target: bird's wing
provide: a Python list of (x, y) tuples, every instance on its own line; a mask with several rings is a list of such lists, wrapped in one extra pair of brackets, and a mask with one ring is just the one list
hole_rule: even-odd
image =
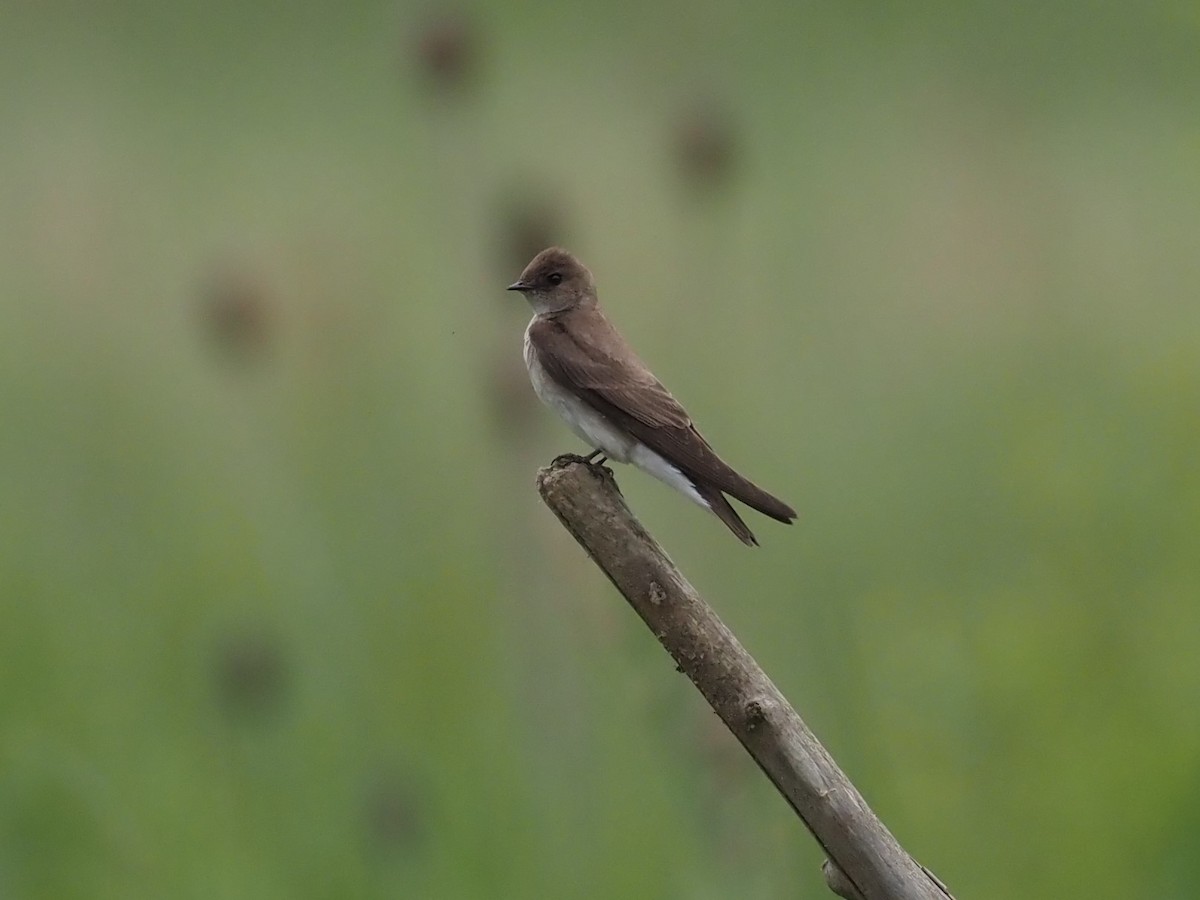
[(690, 416), (636, 355), (616, 330), (594, 309), (587, 318), (576, 316), (569, 326), (563, 317), (539, 317), (530, 327), (529, 336), (544, 368), (558, 382), (591, 400), (600, 397), (623, 415), (652, 428), (668, 427), (686, 429), (691, 426)]
[(532, 323), (527, 333), (540, 363), (548, 376), (583, 399), (588, 404), (694, 480), (706, 482), (770, 516), (786, 523), (796, 516), (789, 506), (751, 483), (722, 460), (694, 426), (688, 414), (598, 310), (592, 309), (581, 315), (577, 312), (539, 318)]

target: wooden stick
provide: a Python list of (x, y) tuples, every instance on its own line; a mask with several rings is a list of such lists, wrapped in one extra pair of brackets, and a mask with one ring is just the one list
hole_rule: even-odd
[(543, 500), (648, 626), (676, 662), (678, 670), (686, 674), (812, 833), (828, 857), (822, 869), (827, 885), (841, 897), (858, 900), (954, 900), (947, 889), (901, 847), (766, 674), (680, 572), (626, 506), (610, 470), (572, 457), (561, 457), (538, 474), (537, 485)]

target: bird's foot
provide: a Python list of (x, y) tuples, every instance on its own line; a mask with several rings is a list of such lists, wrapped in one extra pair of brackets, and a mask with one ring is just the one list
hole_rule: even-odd
[(585, 464), (589, 469), (603, 477), (615, 480), (613, 470), (606, 465), (608, 458), (599, 449), (586, 456), (573, 453), (560, 454), (551, 461), (551, 468), (560, 468), (570, 464)]
[(557, 456), (551, 461), (551, 467), (558, 468), (574, 463), (589, 465), (593, 464), (591, 459), (575, 453), (565, 453)]

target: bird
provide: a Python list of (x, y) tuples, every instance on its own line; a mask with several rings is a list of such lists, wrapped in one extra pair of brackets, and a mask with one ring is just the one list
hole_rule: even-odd
[(524, 358), (535, 393), (593, 450), (584, 460), (592, 465), (597, 458), (631, 464), (672, 487), (712, 513), (745, 545), (758, 546), (758, 540), (727, 499), (731, 497), (777, 521), (790, 525), (797, 517), (791, 506), (751, 482), (725, 462), (696, 428), (689, 414), (653, 373), (606, 316), (599, 303), (595, 279), (587, 267), (562, 247), (549, 247), (536, 255), (509, 289), (525, 296), (534, 314), (524, 334)]

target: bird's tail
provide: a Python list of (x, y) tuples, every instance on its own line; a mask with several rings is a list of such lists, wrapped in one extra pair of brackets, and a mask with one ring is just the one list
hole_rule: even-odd
[(695, 490), (711, 511), (744, 543), (750, 546), (759, 546), (755, 536), (733, 508), (718, 488), (710, 484), (692, 482)]
[(798, 515), (790, 506), (754, 484), (727, 466), (717, 486), (722, 491), (763, 514), (786, 524), (791, 524)]

